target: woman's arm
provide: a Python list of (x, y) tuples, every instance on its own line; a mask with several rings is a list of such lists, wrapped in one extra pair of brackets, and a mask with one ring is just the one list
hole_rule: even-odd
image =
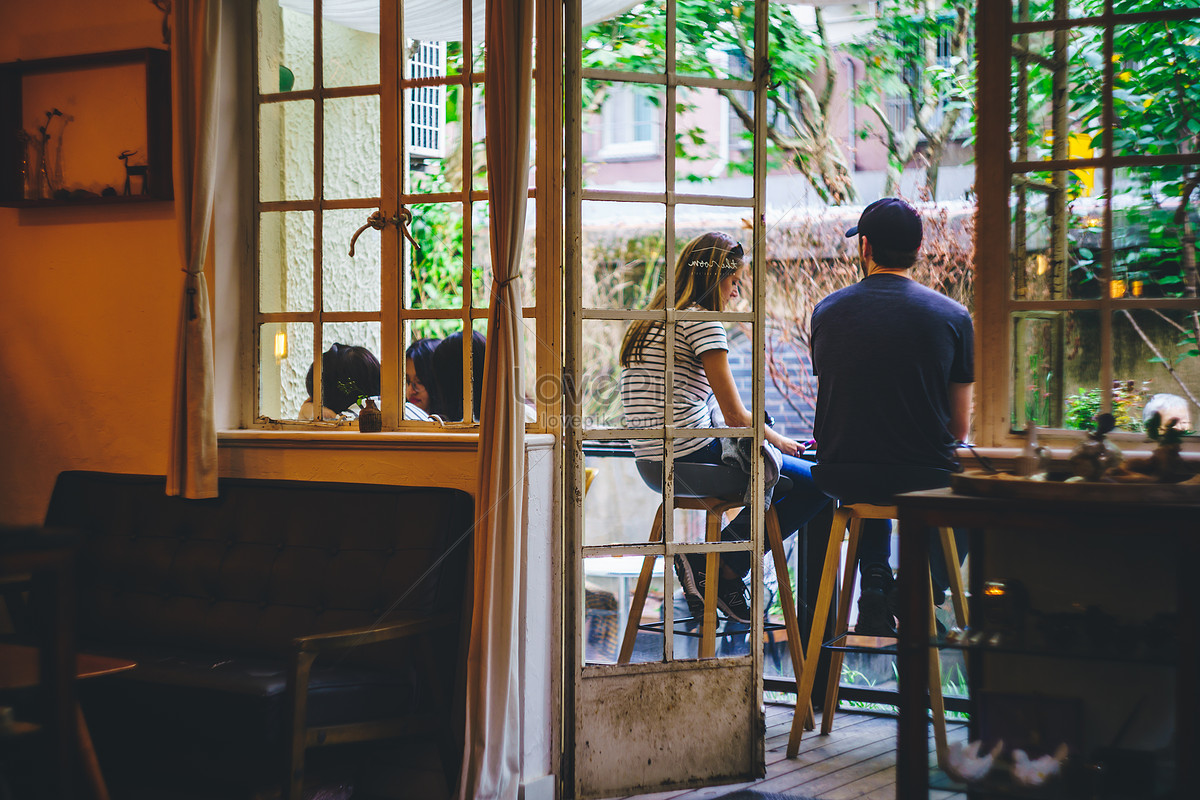
[[(728, 362), (728, 351), (717, 349), (701, 353), (700, 358), (707, 379), (728, 427), (752, 427), (752, 417), (739, 395)], [(767, 427), (764, 434), (765, 439), (786, 455), (797, 455), (803, 451), (803, 447), (795, 441), (784, 437)]]

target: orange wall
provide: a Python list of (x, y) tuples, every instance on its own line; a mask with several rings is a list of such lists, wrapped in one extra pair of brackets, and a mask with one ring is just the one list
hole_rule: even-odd
[[(65, 469), (81, 468), (162, 474), (166, 467), (174, 366), (175, 330), (182, 285), (174, 203), (165, 202), (129, 206), (33, 209), (0, 208), (0, 396), (5, 420), (0, 433), (0, 525), (40, 523), (57, 473)], [(0, 62), (144, 47), (162, 47), (161, 14), (149, 0), (39, 0), (35, 2), (0, 2)], [(63, 179), (72, 183), (68, 164)]]

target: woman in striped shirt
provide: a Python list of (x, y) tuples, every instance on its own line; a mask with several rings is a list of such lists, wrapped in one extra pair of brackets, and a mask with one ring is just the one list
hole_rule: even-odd
[[(713, 428), (711, 403), (715, 402), (728, 427), (751, 427), (752, 419), (736, 388), (728, 360), (726, 328), (717, 320), (687, 320), (674, 323), (673, 418), (674, 427)], [(746, 271), (742, 246), (725, 233), (711, 232), (697, 237), (682, 250), (675, 267), (675, 309), (693, 311), (722, 311), (739, 293)], [(666, 337), (662, 321), (640, 320), (631, 323), (623, 341), (620, 357), (622, 367), (621, 394), (627, 428), (662, 428), (665, 424), (665, 392)], [(796, 531), (826, 505), (829, 499), (814, 486), (810, 472), (811, 463), (797, 458), (804, 446), (767, 428), (764, 437), (784, 454), (780, 473), (789, 477), (794, 485), (785, 495), (776, 491), (773, 500), (784, 539)], [(745, 623), (751, 622), (744, 578), (751, 568), (748, 552), (722, 553), (718, 587), (718, 606), (728, 618)], [(705, 557), (701, 554), (675, 557), (675, 568), (693, 617), (703, 615)], [(722, 464), (720, 441), (712, 436), (674, 439), (675, 462)], [(751, 513), (747, 507), (721, 532), (724, 541), (744, 541), (750, 538)], [(632, 443), (636, 458), (661, 461), (664, 453), (661, 440), (635, 438)], [(666, 288), (662, 285), (649, 302), (648, 309), (666, 308)]]

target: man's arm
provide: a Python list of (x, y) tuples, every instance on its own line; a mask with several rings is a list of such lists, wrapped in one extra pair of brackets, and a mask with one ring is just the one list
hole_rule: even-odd
[(949, 430), (956, 441), (965, 441), (968, 436), (970, 427), (973, 392), (973, 383), (960, 383), (950, 382), (949, 387), (950, 415)]

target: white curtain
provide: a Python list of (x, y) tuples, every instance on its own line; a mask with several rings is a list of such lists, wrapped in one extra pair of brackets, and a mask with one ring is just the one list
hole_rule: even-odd
[[(408, 38), (432, 41), (462, 41), (463, 4), (462, 0), (403, 0), (405, 33)], [(379, 0), (325, 0), (322, 5), (323, 18), (354, 29), (374, 33), (379, 33)], [(582, 17), (585, 25), (613, 17), (638, 4), (639, 0), (582, 0)], [(478, 40), (483, 29), (485, 14), (485, 0), (472, 0), (472, 29), (475, 33), (474, 38)], [(314, 0), (279, 0), (279, 6), (311, 14)]]
[(520, 314), (522, 305), (519, 271), (525, 219), (528, 178), (533, 19), (533, 0), (488, 0), (486, 39), (506, 46), (487, 48), (485, 105), (489, 175), (490, 240), (493, 268), (482, 401), (474, 535), (474, 588), (466, 690), (466, 731), (459, 800), (516, 800), (520, 783), (523, 740), (520, 705), (520, 598), (523, 585), (522, 552), (524, 489), (524, 416)]
[(175, 0), (173, 52), (174, 113), (177, 151), (174, 175), (175, 202), (180, 225), (181, 268), (184, 274), (179, 324), (170, 450), (167, 471), (167, 494), (197, 499), (217, 496), (217, 444), (214, 402), (214, 368), (211, 317), (204, 267), (209, 250), (213, 210), (216, 163), (215, 150), (218, 122), (216, 79), (219, 60), (220, 0)]

